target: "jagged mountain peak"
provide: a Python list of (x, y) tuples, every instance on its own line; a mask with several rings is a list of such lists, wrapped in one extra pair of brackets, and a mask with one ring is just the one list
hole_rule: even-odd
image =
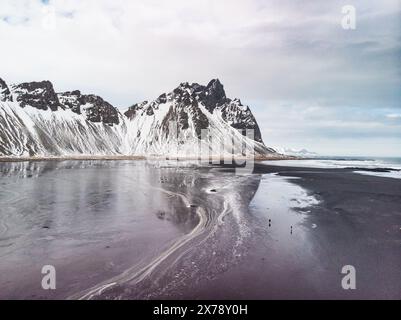
[(111, 126), (120, 123), (121, 114), (116, 108), (99, 96), (92, 94), (83, 94), (78, 90), (56, 93), (52, 84), (49, 80), (26, 82), (11, 86), (11, 93), (4, 81), (0, 78), (0, 101), (12, 101), (12, 95), (23, 109), (28, 106), (41, 110), (47, 110), (56, 111), (60, 109), (64, 110), (68, 109), (79, 115), (83, 113), (88, 121), (96, 123), (103, 123)]
[(187, 82), (182, 83), (175, 89), (169, 95), (179, 101), (184, 101), (185, 99), (187, 103), (189, 101), (191, 102), (195, 100), (202, 103), (206, 107), (209, 112), (213, 113), (214, 109), (218, 106), (224, 104), (227, 100), (224, 88), (219, 79), (212, 79), (206, 86), (195, 83), (190, 84)]
[(176, 88), (179, 89), (191, 89), (192, 92), (209, 91), (207, 92), (213, 93), (211, 94), (217, 93), (221, 94), (225, 96), (224, 86), (222, 84), (218, 78), (210, 80), (206, 86), (195, 82), (196, 83), (183, 82)]
[(51, 82), (47, 80), (36, 82), (37, 81), (21, 83), (16, 85), (12, 85), (12, 94), (16, 97), (16, 101), (20, 103), (21, 107), (31, 106), (38, 109), (45, 110), (49, 109), (53, 111), (63, 108), (58, 99), (57, 95)]
[[(195, 83), (183, 82), (170, 93), (164, 93), (155, 100), (151, 102), (145, 101), (132, 105), (124, 114), (132, 121), (135, 117), (152, 116), (161, 108), (174, 108), (168, 113), (169, 121), (176, 121), (181, 129), (185, 130), (189, 128), (189, 120), (192, 120), (198, 138), (202, 129), (207, 129), (210, 124), (207, 113), (212, 114), (217, 113), (220, 118), (232, 127), (238, 130), (250, 129), (254, 130), (254, 140), (263, 144), (261, 133), (255, 118), (248, 106), (244, 106), (238, 98), (232, 100), (226, 97), (224, 87), (218, 79), (212, 79), (206, 86)], [(207, 110), (202, 112), (202, 105)]]
[[(239, 99), (227, 99), (222, 83), (217, 79), (213, 79), (206, 85), (195, 83), (183, 82), (171, 92), (162, 94), (155, 100), (149, 102), (145, 101), (133, 105), (124, 113), (127, 118), (127, 127), (134, 135), (138, 150), (147, 150), (154, 154), (165, 153), (188, 154), (199, 154), (199, 144), (208, 144), (215, 154), (219, 154), (224, 149), (223, 154), (232, 152), (230, 141), (235, 144), (235, 154), (241, 153), (241, 145), (246, 144), (254, 149), (257, 154), (264, 154), (275, 153), (264, 145), (258, 125), (249, 107), (243, 105)], [(254, 136), (248, 136), (244, 129), (254, 129)], [(212, 141), (206, 142), (209, 138), (210, 136)], [(230, 140), (227, 144), (226, 139)]]
[(31, 106), (37, 109), (56, 111), (60, 109), (68, 109), (77, 114), (84, 113), (87, 120), (96, 123), (100, 122), (109, 125), (119, 124), (120, 120), (120, 113), (116, 108), (99, 96), (92, 94), (83, 94), (78, 90), (69, 91), (60, 93), (56, 93), (52, 83), (48, 80), (27, 82), (12, 86), (12, 92), (21, 107)]
[(52, 83), (48, 80), (43, 80), (41, 81), (34, 81), (17, 84), (12, 85), (12, 87), (13, 91), (20, 90), (20, 91), (25, 90), (26, 92), (35, 93), (47, 92), (52, 94), (56, 92), (55, 91)]
[[(161, 94), (154, 101), (145, 101), (133, 105), (122, 115), (119, 110), (99, 96), (92, 94), (84, 94), (78, 90), (55, 93), (51, 81), (28, 82), (12, 86), (9, 91), (4, 81), (0, 81), (1, 93), (10, 94), (16, 102), (4, 101), (5, 94), (0, 102), (0, 155), (39, 155), (90, 154), (159, 155), (197, 157), (204, 148), (216, 157), (223, 154), (244, 155), (243, 146), (254, 150), (257, 155), (277, 154), (273, 150), (266, 147), (263, 143), (258, 125), (249, 107), (243, 105), (240, 100), (227, 98), (222, 83), (217, 79), (213, 79), (206, 85), (184, 82), (170, 92)], [(245, 136), (245, 129), (254, 129), (255, 136)]]
[(230, 99), (226, 98), (224, 88), (219, 79), (212, 79), (206, 86), (195, 83), (183, 82), (179, 84), (180, 85), (170, 92), (161, 94), (156, 100), (149, 102), (146, 100), (140, 103), (137, 103), (128, 108), (124, 115), (130, 118), (134, 117), (140, 110), (144, 110), (148, 115), (152, 115), (152, 108), (158, 108), (160, 104), (164, 104), (170, 102), (181, 103), (183, 107), (188, 107), (202, 103), (209, 112), (213, 113), (215, 108), (231, 101)]
[(218, 99), (225, 99), (226, 97), (226, 96), (223, 84), (216, 78), (217, 79), (213, 79), (207, 84), (206, 89), (208, 93), (208, 95), (212, 95), (216, 97)]

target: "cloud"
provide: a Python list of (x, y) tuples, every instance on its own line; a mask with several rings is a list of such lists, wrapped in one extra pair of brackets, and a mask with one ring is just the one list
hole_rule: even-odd
[(392, 119), (397, 119), (401, 118), (401, 113), (390, 113), (392, 114), (387, 114), (386, 117)]
[[(298, 113), (311, 106), (318, 106), (313, 115), (320, 120), (305, 120), (305, 126), (297, 128), (307, 142), (317, 135), (324, 136), (335, 144), (338, 135), (347, 130), (340, 126), (333, 125), (330, 121), (344, 122), (343, 114), (361, 117), (361, 126), (365, 125), (367, 130), (373, 130), (362, 114), (365, 112), (383, 124), (373, 131), (380, 135), (389, 135), (387, 113), (400, 113), (401, 84), (400, 67), (401, 40), (399, 25), (400, 6), (397, 0), (376, 1), (372, 0), (353, 1), (357, 11), (357, 29), (345, 31), (341, 27), (343, 1), (255, 0), (240, 1), (218, 0), (149, 0), (145, 1), (103, 0), (90, 1), (66, 0), (35, 1), (25, 0), (2, 0), (0, 4), (0, 38), (2, 42), (2, 77), (9, 82), (17, 82), (46, 79), (52, 80), (58, 91), (76, 89), (99, 94), (117, 106), (125, 107), (141, 100), (155, 98), (162, 92), (169, 91), (184, 81), (203, 83), (217, 77), (223, 82), (229, 96), (239, 97), (256, 112), (266, 140), (276, 145), (294, 143), (287, 134), (291, 130), (294, 119), (286, 115), (285, 105), (290, 105)], [(294, 148), (310, 147), (299, 142)], [(317, 149), (324, 149), (320, 144), (314, 144)], [(325, 119), (327, 126), (322, 126), (321, 119)], [(269, 130), (278, 122), (274, 132)], [(335, 149), (341, 152), (341, 143)], [(351, 141), (354, 133), (349, 131)], [(288, 136), (286, 141), (279, 136)], [(277, 111), (269, 113), (273, 107)]]

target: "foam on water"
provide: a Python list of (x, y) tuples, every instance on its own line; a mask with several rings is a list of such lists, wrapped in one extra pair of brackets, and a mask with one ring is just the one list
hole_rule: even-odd
[(369, 171), (354, 171), (354, 173), (358, 173), (359, 174), (376, 176), (381, 177), (390, 178), (401, 179), (401, 171), (380, 172)]
[(327, 158), (327, 159), (322, 158), (320, 159), (316, 158), (316, 159), (289, 160), (264, 161), (263, 163), (272, 165), (285, 166), (300, 167), (323, 168), (353, 168), (353, 167), (369, 169), (386, 168), (391, 168), (395, 170), (401, 170), (401, 159), (393, 158), (367, 159), (369, 158), (344, 158), (340, 159), (336, 158), (331, 159)]
[[(355, 169), (354, 172), (360, 174), (368, 175), (391, 178), (401, 178), (401, 158), (379, 158), (375, 159), (361, 158), (335, 158), (331, 159), (327, 158), (316, 158), (314, 159), (291, 160), (271, 161), (264, 161), (263, 163), (270, 165), (298, 167), (320, 168), (325, 169), (329, 169), (350, 168)], [(372, 169), (384, 169), (387, 171), (380, 172), (372, 171)]]

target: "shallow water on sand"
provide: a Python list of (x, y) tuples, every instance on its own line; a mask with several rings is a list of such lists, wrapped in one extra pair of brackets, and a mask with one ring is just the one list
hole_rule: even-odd
[[(166, 163), (162, 166), (155, 164), (151, 165), (142, 161), (74, 161), (54, 162), (41, 162), (0, 163), (0, 298), (62, 297), (95, 284), (103, 279), (120, 273), (130, 266), (159, 253), (170, 241), (187, 234), (198, 224), (199, 218), (193, 208), (184, 203), (183, 199), (163, 189), (164, 185), (182, 184), (183, 188), (190, 188), (194, 178), (188, 175), (189, 168), (170, 166)], [(55, 265), (57, 272), (57, 291), (43, 291), (40, 287), (42, 277), (41, 268), (45, 265)]]
[[(59, 298), (87, 299), (102, 298), (153, 298), (170, 291), (176, 296), (177, 281), (191, 285), (193, 277), (206, 278), (220, 272), (241, 255), (243, 239), (250, 235), (244, 216), (248, 205), (258, 187), (260, 176), (238, 176), (231, 172), (223, 172), (211, 166), (199, 166), (197, 162), (151, 161), (97, 161), (56, 161), (0, 163), (0, 299)], [(57, 290), (42, 290), (41, 285), (42, 277), (41, 270), (44, 265), (52, 265), (56, 268)]]
[[(174, 299), (178, 298), (191, 299), (342, 298), (399, 297), (399, 291), (399, 202), (400, 187), (397, 179), (385, 179), (358, 175), (346, 170), (336, 171), (321, 169), (309, 171), (276, 167), (266, 167), (254, 174), (236, 174), (231, 168), (201, 164), (193, 161), (74, 161), (56, 161), (0, 163), (0, 299), (65, 299)], [(341, 288), (341, 268), (345, 263), (358, 267), (358, 284), (363, 290), (349, 292)], [(41, 269), (45, 264), (56, 267), (57, 290), (43, 290)], [(376, 271), (378, 267), (386, 271), (378, 277)]]

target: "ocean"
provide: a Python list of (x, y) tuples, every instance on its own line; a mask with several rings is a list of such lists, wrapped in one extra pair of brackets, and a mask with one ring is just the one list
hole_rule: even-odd
[(396, 178), (401, 179), (401, 158), (397, 157), (361, 157), (339, 156), (337, 157), (317, 157), (299, 160), (283, 160), (265, 161), (266, 164), (282, 166), (304, 167), (329, 169), (346, 168), (353, 168), (355, 173), (372, 175), (390, 178)]

